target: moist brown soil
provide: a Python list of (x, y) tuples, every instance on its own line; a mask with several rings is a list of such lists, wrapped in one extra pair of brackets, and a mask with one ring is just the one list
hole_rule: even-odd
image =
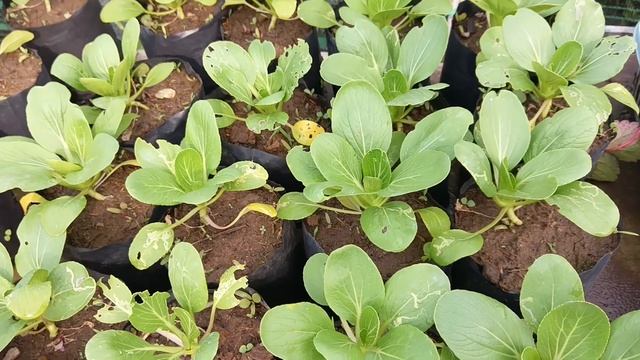
[(453, 26), (455, 34), (461, 43), (476, 54), (480, 53), (480, 40), (485, 31), (489, 28), (488, 20), (484, 12), (480, 11), (475, 14), (468, 14), (463, 20), (458, 21), (457, 17), (453, 17)]
[(21, 9), (14, 7), (8, 8), (5, 17), (8, 24), (14, 28), (18, 29), (31, 28), (36, 28), (59, 23), (64, 21), (69, 18), (85, 5), (87, 1), (96, 1), (94, 0), (50, 0), (51, 6), (51, 12), (46, 12), (45, 2), (41, 0), (29, 1), (28, 7)]
[(38, 334), (15, 338), (0, 354), (0, 359), (23, 360), (58, 360), (85, 359), (84, 352), (85, 346), (91, 337), (93, 337), (96, 331), (112, 330), (120, 330), (124, 329), (126, 323), (118, 324), (103, 324), (97, 321), (94, 317), (98, 309), (98, 306), (93, 306), (91, 301), (89, 306), (71, 318), (67, 320), (56, 323), (59, 329), (59, 333), (57, 337), (51, 338), (46, 330)]
[(206, 6), (194, 0), (188, 0), (182, 8), (185, 15), (183, 19), (178, 18), (176, 13), (164, 16), (152, 18), (159, 24), (166, 24), (162, 29), (158, 29), (159, 32), (163, 32), (168, 36), (191, 30), (196, 30), (206, 25), (212, 21), (214, 17), (215, 6)]
[[(481, 251), (471, 258), (483, 267), (483, 276), (506, 292), (516, 293), (520, 290), (524, 276), (528, 268), (539, 257), (545, 254), (552, 253), (564, 256), (578, 272), (590, 269), (603, 256), (616, 248), (620, 239), (615, 235), (605, 238), (599, 238), (586, 233), (559, 213), (555, 207), (542, 203), (536, 203), (517, 210), (516, 214), (523, 221), (524, 225), (495, 228), (483, 234), (484, 245)], [(487, 225), (500, 211), (493, 201), (487, 198), (474, 187), (463, 196), (474, 201), (476, 205), (472, 208), (458, 206), (456, 210), (456, 227), (468, 231), (476, 231)]]
[[(179, 65), (177, 69), (173, 71), (169, 77), (160, 83), (156, 85), (144, 90), (138, 100), (149, 108), (148, 110), (138, 108), (139, 112), (139, 116), (134, 122), (132, 126), (121, 136), (124, 141), (133, 140), (138, 137), (143, 137), (161, 126), (172, 116), (188, 108), (201, 89), (202, 83), (200, 79), (187, 73), (183, 67)], [(164, 89), (171, 89), (175, 91), (174, 93)], [(173, 96), (168, 99), (167, 96)], [(164, 93), (172, 93), (169, 95)]]
[[(129, 195), (125, 187), (125, 183), (127, 176), (137, 169), (131, 166), (124, 166), (111, 175), (97, 190), (108, 199), (101, 201), (87, 197), (87, 205), (83, 211), (67, 230), (67, 242), (73, 246), (94, 249), (113, 244), (120, 243), (133, 239), (137, 233), (147, 222), (153, 210), (153, 206), (138, 202)], [(43, 191), (43, 196), (48, 199), (52, 199), (65, 195), (73, 195), (78, 192), (57, 186)], [(115, 163), (131, 159), (132, 155), (125, 152)]]
[[(20, 51), (15, 51), (11, 53), (0, 55), (0, 98), (9, 97), (13, 96), (31, 87), (35, 84), (42, 69), (42, 61), (38, 56), (32, 53), (25, 54)], [(26, 57), (21, 61), (19, 60), (23, 57)]]
[[(410, 265), (422, 262), (421, 258), (424, 254), (423, 247), (426, 242), (430, 241), (430, 237), (420, 217), (416, 214), (416, 220), (418, 224), (418, 232), (416, 238), (407, 249), (399, 253), (386, 252), (375, 245), (367, 238), (360, 226), (360, 217), (356, 215), (341, 214), (330, 211), (320, 210), (306, 220), (307, 230), (312, 234), (323, 249), (328, 253), (348, 244), (355, 244), (364, 250), (377, 266), (382, 276), (386, 280), (399, 270)], [(415, 210), (427, 207), (427, 203), (417, 192), (397, 199), (406, 202)], [(331, 199), (326, 205), (339, 208), (344, 208), (337, 200)]]
[(285, 48), (295, 45), (299, 39), (307, 39), (313, 30), (312, 28), (300, 20), (278, 20), (274, 29), (269, 30), (271, 18), (269, 15), (258, 13), (246, 6), (234, 6), (230, 14), (222, 23), (224, 39), (234, 42), (238, 44), (246, 49), (254, 39), (259, 39), (263, 41), (269, 41), (273, 43), (275, 47), (277, 57), (283, 53)]
[[(246, 269), (238, 274), (245, 275), (251, 274), (267, 263), (282, 244), (283, 224), (281, 220), (269, 218), (265, 215), (251, 212), (245, 215), (234, 225), (230, 229), (219, 230), (209, 226), (205, 226), (197, 215), (193, 217), (183, 225), (175, 228), (175, 239), (192, 243), (203, 257), (203, 264), (209, 282), (218, 282), (220, 275), (236, 261), (246, 265)], [(234, 219), (242, 208), (251, 203), (265, 203), (275, 205), (278, 199), (278, 195), (265, 189), (261, 188), (256, 190), (241, 192), (227, 192), (208, 209), (208, 215), (217, 225), (227, 225)], [(172, 210), (173, 217), (178, 220), (192, 210), (193, 206), (182, 205)]]
[[(288, 150), (282, 142), (286, 140), (280, 133), (265, 131), (257, 134), (248, 129), (243, 121), (236, 121), (230, 126), (224, 129), (221, 133), (223, 139), (230, 143), (242, 145), (260, 150), (271, 154), (285, 156)], [(313, 120), (317, 119), (317, 113), (323, 110), (319, 102), (313, 95), (308, 94), (301, 90), (295, 90), (291, 99), (285, 103), (283, 111), (289, 115), (289, 123), (293, 124), (297, 121), (303, 119)], [(231, 104), (237, 116), (245, 118), (248, 113), (246, 105), (242, 103)]]

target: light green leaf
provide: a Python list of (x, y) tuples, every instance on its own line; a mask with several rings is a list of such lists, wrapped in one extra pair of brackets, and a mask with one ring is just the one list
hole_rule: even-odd
[(331, 55), (321, 63), (320, 74), (324, 80), (333, 85), (342, 86), (351, 81), (365, 81), (374, 86), (377, 90), (382, 91), (384, 87), (382, 78), (378, 70), (369, 66), (365, 59), (355, 55), (346, 53), (337, 53)]
[(387, 156), (385, 152), (379, 149), (373, 149), (365, 155), (362, 161), (362, 172), (364, 179), (371, 178), (379, 180), (379, 187), (375, 189), (367, 189), (367, 184), (365, 181), (365, 191), (377, 191), (386, 186), (391, 182), (392, 176), (391, 167)]
[(207, 174), (214, 174), (220, 162), (221, 156), (221, 145), (218, 127), (216, 120), (216, 114), (213, 107), (205, 101), (197, 101), (192, 106), (189, 112), (186, 126), (185, 135), (182, 145), (197, 150), (202, 156)]
[(307, 0), (300, 3), (297, 11), (298, 15), (303, 22), (317, 28), (324, 29), (329, 28), (338, 24), (334, 11), (330, 4), (324, 0)]
[(452, 4), (450, 0), (422, 0), (416, 5), (411, 8), (410, 13), (418, 16), (437, 15), (449, 15), (453, 9)]
[(441, 16), (431, 15), (424, 18), (422, 26), (411, 29), (402, 42), (398, 59), (398, 64), (397, 68), (403, 73), (408, 81), (410, 87), (428, 78), (436, 69), (443, 58), (447, 43), (449, 28), (445, 19)]
[(279, 19), (290, 19), (296, 11), (297, 4), (296, 0), (272, 0), (271, 5), (275, 11), (275, 12)]
[(605, 352), (601, 360), (629, 360), (636, 358), (640, 355), (640, 343), (636, 334), (640, 333), (640, 311), (633, 311), (618, 318), (611, 323), (611, 335)]
[(19, 188), (25, 192), (30, 192), (45, 189), (55, 185), (59, 182), (54, 176), (54, 169), (52, 165), (61, 160), (58, 156), (37, 144), (25, 141), (4, 141), (0, 142), (0, 167), (4, 170), (0, 172), (0, 192), (4, 192), (15, 188)]
[(170, 327), (174, 325), (170, 317), (167, 302), (169, 298), (169, 293), (163, 292), (159, 292), (149, 295), (148, 290), (138, 294), (139, 299), (133, 303), (133, 312), (129, 319), (131, 325), (141, 332), (152, 333), (162, 330), (166, 330), (170, 331)]
[(279, 200), (277, 206), (277, 217), (284, 220), (301, 220), (313, 214), (318, 209), (317, 205), (306, 198), (302, 193), (296, 192), (291, 192), (283, 195)]
[(208, 360), (215, 359), (218, 351), (220, 335), (216, 332), (213, 332), (199, 342), (199, 347), (194, 356), (194, 360)]
[[(121, 45), (124, 61), (126, 61), (128, 70), (132, 68), (135, 62), (139, 44), (140, 26), (137, 19), (131, 18), (126, 24), (123, 30), (122, 36)], [(126, 9), (120, 9), (120, 11), (124, 11)]]
[(125, 184), (128, 192), (134, 199), (147, 204), (171, 206), (180, 203), (179, 201), (184, 192), (171, 173), (167, 171), (153, 168), (143, 168), (135, 171), (127, 177)]
[(360, 225), (370, 241), (380, 248), (388, 252), (400, 252), (406, 249), (412, 242), (415, 238), (417, 231), (417, 225), (413, 209), (406, 203), (399, 201), (386, 202), (382, 207), (370, 207), (364, 210), (360, 218)]
[(401, 95), (394, 98), (387, 103), (390, 106), (418, 106), (423, 104), (437, 97), (438, 93), (432, 90), (428, 86), (412, 89), (405, 93)]
[(579, 65), (583, 55), (583, 47), (579, 42), (573, 41), (568, 41), (558, 48), (552, 57), (548, 66), (549, 70), (558, 75), (565, 78), (571, 75), (575, 72)]
[[(1, 277), (10, 282), (13, 282), (14, 274), (14, 270), (11, 258), (5, 246), (0, 243), (0, 277)], [(4, 294), (0, 292), (0, 296), (1, 298)]]
[(68, 161), (74, 162), (80, 165), (85, 165), (89, 155), (89, 150), (93, 140), (93, 136), (88, 123), (79, 107), (69, 107), (63, 117), (64, 121), (63, 130), (64, 139), (72, 155), (71, 159), (67, 158)]
[(68, 108), (73, 106), (70, 101), (70, 92), (64, 85), (54, 82), (50, 82), (43, 86), (35, 86), (28, 92), (26, 110), (27, 124), (31, 135), (36, 142), (45, 149), (65, 157), (69, 161), (71, 156), (68, 146), (65, 141), (63, 133), (64, 123), (64, 114), (67, 112)]
[(541, 360), (539, 352), (537, 351), (535, 347), (529, 347), (525, 348), (520, 357), (520, 360)]
[(203, 56), (203, 64), (207, 73), (213, 80), (218, 85), (238, 100), (251, 105), (253, 101), (253, 96), (250, 88), (255, 82), (257, 75), (253, 61), (247, 51), (240, 46), (230, 41), (216, 41), (208, 46), (205, 50)]
[(325, 329), (318, 332), (313, 341), (316, 349), (325, 359), (340, 360), (364, 360), (365, 358), (363, 353), (358, 344), (350, 340), (347, 336), (332, 329)]
[(298, 87), (300, 79), (310, 70), (313, 60), (310, 54), (309, 46), (303, 39), (298, 39), (298, 42), (294, 45), (285, 49), (283, 55), (279, 57), (276, 72), (282, 71), (283, 83), (282, 87), (286, 94), (285, 99), (290, 99), (293, 94), (294, 90)]
[(389, 101), (396, 98), (400, 97), (404, 94), (410, 90), (406, 79), (403, 74), (399, 70), (395, 69), (391, 69), (384, 74), (383, 80), (384, 86), (384, 90), (382, 94), (385, 100)]
[(432, 237), (436, 237), (443, 233), (451, 228), (451, 222), (449, 217), (447, 213), (443, 210), (437, 207), (427, 207), (429, 208), (420, 209), (417, 211), (422, 220), (427, 228), (427, 229)]
[(138, 233), (133, 240), (129, 249), (129, 259), (134, 267), (141, 270), (147, 269), (165, 256), (170, 250), (174, 240), (174, 232), (169, 224), (157, 222), (145, 225)]
[(324, 293), (324, 273), (328, 255), (323, 253), (319, 253), (310, 257), (304, 265), (303, 274), (304, 285), (307, 292), (315, 302), (321, 305), (327, 305)]
[(203, 101), (207, 101), (212, 108), (216, 116), (216, 122), (219, 129), (227, 127), (234, 123), (236, 121), (235, 117), (235, 113), (232, 107), (227, 103), (219, 99), (209, 99)]
[(389, 57), (387, 45), (384, 35), (378, 27), (368, 20), (362, 19), (357, 19), (353, 27), (343, 26), (339, 27), (336, 33), (336, 44), (340, 53), (346, 53), (355, 55), (364, 59), (370, 67), (374, 68), (379, 74), (383, 73), (387, 66), (387, 62)]
[(557, 149), (542, 153), (523, 165), (518, 171), (516, 178), (516, 189), (527, 186), (527, 184), (549, 176), (554, 178), (559, 186), (565, 185), (586, 176), (591, 170), (591, 158), (586, 151), (578, 149)]
[(134, 147), (136, 159), (144, 169), (155, 169), (164, 170), (172, 172), (174, 171), (174, 161), (180, 151), (182, 150), (180, 146), (168, 142), (164, 140), (157, 140), (158, 148), (156, 148), (141, 138), (137, 138)]
[(467, 169), (474, 179), (477, 184), (485, 195), (490, 198), (496, 195), (497, 189), (494, 183), (491, 169), (491, 165), (484, 150), (479, 146), (473, 143), (465, 141), (461, 141), (455, 145), (455, 155), (459, 162)]
[(253, 132), (258, 134), (265, 130), (272, 131), (287, 123), (289, 118), (287, 113), (280, 111), (269, 113), (268, 114), (258, 113), (250, 113), (245, 122), (248, 129)]
[(83, 65), (81, 60), (72, 54), (64, 53), (57, 56), (52, 65), (51, 70), (51, 74), (70, 86), (79, 91), (87, 91), (80, 81), (80, 78), (84, 77), (83, 72)]
[(100, 14), (100, 18), (102, 22), (109, 23), (124, 21), (135, 18), (144, 13), (145, 11), (144, 7), (136, 0), (111, 0), (105, 4)]
[(410, 325), (402, 325), (392, 329), (384, 335), (376, 345), (376, 349), (372, 350), (374, 355), (372, 358), (378, 360), (411, 359), (438, 360), (439, 358), (437, 350), (430, 338), (420, 330)]
[(237, 306), (240, 302), (235, 295), (238, 290), (242, 290), (248, 288), (248, 280), (246, 276), (243, 276), (237, 279), (235, 277), (235, 272), (240, 271), (245, 269), (244, 265), (236, 263), (232, 267), (228, 268), (220, 277), (218, 283), (218, 287), (214, 293), (213, 298), (213, 306), (222, 310), (227, 310)]
[(286, 154), (286, 161), (288, 166), (294, 177), (305, 185), (309, 185), (313, 183), (322, 182), (326, 180), (319, 171), (314, 162), (310, 152), (305, 151), (303, 146), (295, 146)]
[(78, 185), (90, 179), (108, 167), (112, 163), (119, 148), (118, 141), (112, 137), (106, 134), (97, 134), (93, 140), (88, 150), (84, 164), (81, 170), (67, 174), (64, 178), (65, 182), (71, 185)]
[(94, 295), (96, 287), (96, 283), (94, 279), (90, 277), (88, 272), (85, 267), (78, 263), (74, 262), (66, 262), (57, 266), (50, 272), (48, 280), (50, 281), (52, 289), (51, 300), (47, 309), (43, 316), (47, 320), (55, 322), (65, 320), (71, 317), (82, 310), (87, 305)]
[(552, 27), (553, 35), (553, 40), (557, 47), (561, 47), (564, 44), (570, 41), (576, 41), (584, 46), (584, 54), (589, 54), (605, 34), (605, 17), (603, 13), (602, 6), (597, 2), (593, 0), (568, 0), (560, 9), (556, 16)]
[(171, 252), (168, 263), (168, 272), (173, 294), (180, 305), (188, 311), (192, 313), (197, 313), (205, 309), (209, 297), (205, 273), (200, 255), (192, 244), (185, 242), (181, 242), (176, 245)]
[(180, 188), (186, 192), (195, 191), (202, 187), (205, 183), (207, 179), (207, 176), (204, 159), (200, 152), (191, 148), (186, 148), (179, 153), (175, 160), (175, 179)]
[(98, 333), (91, 338), (86, 344), (85, 353), (87, 360), (110, 360), (114, 359), (125, 360), (155, 360), (154, 351), (149, 349), (151, 345), (144, 340), (128, 331), (116, 330), (107, 330)]
[(379, 196), (391, 197), (428, 189), (444, 180), (449, 173), (451, 160), (444, 152), (433, 150), (423, 150), (405, 159), (393, 170), (390, 185), (379, 192)]
[(347, 141), (334, 133), (323, 133), (311, 144), (311, 154), (315, 164), (323, 177), (330, 181), (334, 181), (339, 184), (345, 184), (360, 187), (362, 175), (361, 165), (356, 152)]
[(110, 71), (118, 66), (120, 62), (119, 51), (113, 38), (107, 34), (101, 34), (83, 48), (82, 55), (82, 59), (86, 77), (89, 78), (94, 78), (97, 80), (110, 81)]
[(160, 63), (152, 67), (147, 74), (145, 78), (144, 82), (142, 86), (146, 88), (151, 87), (160, 83), (166, 79), (173, 72), (176, 67), (176, 64), (172, 62), (163, 62), (165, 63)]
[(133, 295), (124, 282), (113, 276), (110, 276), (106, 285), (101, 281), (97, 282), (103, 295), (110, 301), (112, 305), (106, 305), (98, 310), (96, 315), (94, 317), (100, 322), (108, 324), (117, 324), (128, 320), (132, 313), (132, 309)]
[(560, 89), (564, 98), (571, 107), (583, 107), (591, 111), (598, 121), (598, 124), (605, 122), (608, 118), (612, 110), (612, 106), (604, 91), (594, 86), (585, 84), (574, 84)]
[(380, 319), (378, 313), (374, 308), (370, 306), (366, 306), (363, 310), (362, 314), (358, 321), (356, 325), (356, 329), (358, 338), (365, 346), (369, 346), (374, 345), (377, 341), (379, 337), (380, 333)]
[(533, 62), (533, 67), (538, 78), (539, 86), (539, 90), (540, 96), (546, 99), (549, 99), (559, 95), (561, 88), (568, 85), (568, 81), (561, 76), (546, 68), (537, 62)]
[(179, 328), (183, 331), (187, 338), (189, 343), (197, 343), (198, 338), (201, 334), (199, 329), (196, 323), (195, 315), (181, 307), (172, 307), (172, 310), (177, 319), (179, 323)]
[(515, 15), (511, 15), (506, 17), (503, 24), (503, 33), (506, 48), (513, 59), (517, 62), (519, 66), (529, 71), (534, 71), (533, 64), (535, 62), (545, 65), (548, 64), (555, 50), (551, 28), (545, 19), (530, 9), (524, 8), (520, 8)]
[(30, 41), (34, 38), (34, 34), (28, 31), (24, 30), (13, 30), (3, 38), (0, 44), (0, 54), (7, 54), (15, 51), (22, 47), (26, 43)]
[(628, 36), (608, 36), (603, 39), (585, 58), (576, 73), (569, 79), (577, 83), (596, 84), (610, 79), (621, 71), (629, 57), (636, 50), (636, 44), (632, 37)]
[(33, 205), (20, 223), (17, 230), (17, 235), (20, 242), (20, 246), (14, 260), (17, 272), (23, 277), (30, 272), (38, 269), (51, 270), (59, 264), (64, 246), (66, 234), (62, 233), (55, 235), (51, 235), (46, 231), (42, 222), (41, 215), (43, 211), (42, 205)]
[(452, 229), (442, 233), (436, 237), (429, 243), (425, 247), (425, 255), (434, 260), (435, 263), (441, 266), (447, 266), (464, 257), (473, 255), (481, 250), (484, 241), (481, 235), (474, 235), (465, 231), (457, 229)]
[(606, 85), (601, 88), (605, 93), (619, 102), (631, 108), (638, 114), (640, 110), (633, 95), (623, 85), (619, 83), (611, 83)]
[(235, 169), (239, 171), (240, 175), (233, 181), (225, 183), (224, 186), (227, 191), (244, 191), (256, 189), (265, 185), (268, 177), (267, 171), (260, 165), (251, 161), (239, 161), (227, 167), (226, 169)]
[(41, 282), (33, 282), (22, 285), (19, 283), (11, 293), (5, 297), (4, 302), (7, 309), (12, 313), (15, 318), (22, 320), (33, 320), (38, 318), (45, 313), (49, 304), (52, 293), (52, 288), (51, 283), (47, 281)]

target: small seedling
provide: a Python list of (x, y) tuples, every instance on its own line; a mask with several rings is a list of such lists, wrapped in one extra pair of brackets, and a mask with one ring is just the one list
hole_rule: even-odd
[(0, 43), (0, 55), (7, 54), (17, 51), (19, 51), (22, 53), (18, 60), (21, 64), (25, 59), (29, 57), (29, 52), (22, 46), (34, 38), (34, 34), (28, 31), (22, 30), (14, 30), (4, 37)]
[[(295, 14), (297, 6), (297, 0), (225, 0), (224, 7), (241, 5), (246, 6), (257, 12), (271, 17), (270, 24), (268, 30), (270, 31), (274, 29), (278, 20), (296, 20)], [(257, 35), (259, 35), (259, 30), (256, 28)], [(255, 21), (253, 23), (255, 26)]]
[(146, 7), (140, 2), (136, 0), (109, 0), (104, 6), (100, 14), (100, 18), (103, 22), (108, 23), (127, 21), (141, 17), (141, 22), (149, 27), (153, 29), (161, 29), (163, 33), (166, 33), (165, 27), (169, 24), (165, 22), (161, 23), (153, 17), (163, 17), (173, 15), (175, 20), (181, 19), (185, 19), (185, 13), (183, 8), (188, 1), (196, 1), (205, 6), (214, 6), (218, 0), (152, 0), (145, 2)]

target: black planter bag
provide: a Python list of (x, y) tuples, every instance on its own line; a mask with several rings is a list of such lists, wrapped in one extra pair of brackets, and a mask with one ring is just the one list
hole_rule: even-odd
[(30, 28), (24, 29), (34, 33), (35, 37), (29, 44), (37, 49), (45, 65), (50, 68), (53, 62), (58, 55), (64, 53), (70, 53), (81, 59), (83, 49), (86, 44), (92, 41), (101, 34), (106, 33), (116, 39), (111, 25), (103, 23), (100, 19), (100, 13), (102, 8), (98, 0), (87, 0), (86, 4), (68, 19), (59, 23), (35, 28)]
[[(451, 29), (446, 52), (444, 57), (441, 78), (441, 82), (448, 84), (450, 86), (440, 91), (450, 106), (460, 106), (474, 113), (478, 101), (480, 97), (480, 85), (475, 74), (476, 62), (477, 54), (462, 44), (455, 29)], [(467, 0), (462, 2), (458, 6), (457, 13), (465, 13), (470, 17), (481, 10)]]
[[(452, 284), (452, 288), (457, 289), (462, 289), (480, 293), (495, 299), (506, 305), (517, 314), (521, 316), (519, 301), (520, 294), (505, 292), (496, 285), (489, 281), (482, 273), (483, 268), (470, 257), (466, 257), (457, 261), (451, 265)], [(608, 264), (616, 248), (602, 256), (590, 269), (583, 271), (579, 273), (584, 289), (587, 290), (593, 284), (595, 280)], [(467, 181), (460, 190), (460, 194), (464, 194), (468, 190), (476, 184), (472, 181)], [(618, 244), (620, 241), (620, 235), (618, 234)]]
[(221, 21), (224, 13), (221, 9), (221, 4), (212, 7), (214, 16), (212, 21), (198, 29), (183, 32), (166, 37), (162, 34), (153, 31), (143, 26), (141, 28), (141, 41), (146, 53), (149, 58), (158, 57), (173, 57), (188, 61), (191, 66), (199, 75), (203, 82), (204, 88), (206, 92), (213, 90), (216, 86), (209, 77), (204, 69), (202, 60), (204, 51), (209, 44), (222, 39), (221, 26)]
[[(43, 85), (50, 81), (50, 76), (43, 62), (40, 74), (38, 76), (34, 85), (30, 88), (24, 90), (17, 94), (0, 101), (0, 131), (4, 133), (4, 135), (13, 135), (31, 137), (26, 120), (26, 114), (27, 96), (32, 87)], [(37, 51), (33, 51), (36, 56), (38, 56)]]

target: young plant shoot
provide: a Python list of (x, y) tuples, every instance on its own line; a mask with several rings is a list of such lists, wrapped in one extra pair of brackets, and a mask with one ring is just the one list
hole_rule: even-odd
[(64, 242), (64, 233), (61, 240), (44, 242), (38, 237), (24, 238), (22, 230), (27, 219), (18, 227), (18, 235), (23, 242), (15, 259), (15, 270), (19, 276), (19, 281), (14, 276), (14, 265), (4, 245), (0, 244), (0, 330), (0, 352), (16, 337), (37, 334), (46, 330), (52, 339), (58, 335), (57, 322), (69, 319), (85, 308), (94, 295), (97, 283), (89, 275), (85, 267), (75, 262), (60, 263)]
[[(405, 202), (391, 200), (395, 197), (425, 190), (441, 182), (449, 172), (454, 144), (462, 140), (472, 120), (472, 115), (466, 110), (455, 107), (444, 109), (431, 114), (418, 123), (413, 131), (406, 134), (392, 131), (391, 117), (385, 100), (372, 84), (361, 81), (353, 81), (346, 84), (339, 90), (333, 103), (332, 116), (332, 133), (325, 133), (318, 136), (311, 145), (309, 153), (300, 146), (295, 147), (287, 155), (287, 163), (294, 176), (305, 185), (304, 193), (292, 192), (283, 195), (278, 204), (278, 216), (283, 219), (294, 220), (306, 218), (319, 209), (360, 216), (360, 224), (367, 237), (377, 246), (386, 251), (399, 252), (407, 248), (415, 238), (417, 226), (414, 210)], [(335, 197), (345, 208), (332, 208), (321, 203)]]
[[(367, 19), (374, 23), (377, 27), (384, 30), (387, 35), (391, 29), (399, 31), (413, 24), (415, 20), (430, 15), (448, 15), (452, 10), (452, 4), (450, 0), (423, 0), (416, 2), (409, 0), (390, 1), (368, 0), (348, 0), (339, 10), (340, 18), (349, 25), (355, 25), (358, 19)], [(307, 0), (301, 2), (298, 8), (298, 14), (301, 20), (313, 27), (320, 28), (329, 28), (341, 25), (336, 19), (335, 13), (330, 1), (326, 0)]]
[(271, 17), (269, 28), (269, 30), (274, 30), (278, 20), (296, 20), (295, 14), (298, 0), (225, 0), (223, 7), (240, 5), (247, 6), (258, 13), (265, 14)]
[(406, 118), (413, 109), (433, 99), (439, 94), (435, 91), (445, 88), (447, 84), (420, 85), (431, 76), (444, 56), (448, 39), (448, 25), (443, 16), (426, 16), (421, 26), (412, 28), (401, 43), (397, 30), (390, 28), (381, 30), (367, 19), (356, 19), (353, 27), (343, 26), (336, 31), (336, 43), (340, 52), (329, 56), (321, 65), (320, 73), (323, 79), (332, 85), (341, 86), (352, 80), (361, 80), (369, 83), (382, 93), (391, 114), (393, 122), (400, 126), (404, 123), (415, 125), (416, 121)]
[(170, 23), (161, 23), (153, 17), (162, 17), (172, 15), (176, 16), (172, 21), (180, 19), (185, 19), (185, 14), (183, 7), (188, 1), (196, 1), (205, 6), (214, 6), (218, 0), (150, 0), (142, 3), (136, 0), (109, 0), (104, 6), (100, 14), (100, 18), (103, 22), (108, 23), (127, 21), (140, 17), (140, 21), (146, 26), (152, 29), (160, 29), (165, 34), (164, 28)]
[(34, 34), (28, 31), (22, 30), (13, 30), (8, 34), (4, 37), (0, 43), (0, 55), (12, 53), (19, 50), (22, 54), (19, 59), (19, 63), (25, 60), (29, 55), (28, 51), (22, 46), (34, 38)]
[(95, 107), (104, 110), (96, 117), (94, 127), (117, 138), (126, 130), (137, 115), (129, 112), (132, 107), (147, 108), (144, 104), (137, 101), (144, 90), (165, 80), (174, 70), (176, 65), (171, 62), (160, 63), (150, 68), (145, 62), (135, 66), (136, 55), (139, 45), (140, 26), (136, 18), (128, 21), (123, 31), (121, 51), (124, 56), (121, 60), (115, 41), (107, 34), (102, 34), (84, 47), (81, 60), (71, 54), (61, 54), (55, 59), (50, 73), (79, 92), (87, 92), (97, 95), (91, 101)]
[(215, 113), (207, 101), (199, 100), (192, 106), (188, 115), (185, 137), (179, 146), (159, 139), (157, 149), (139, 137), (135, 144), (135, 156), (141, 167), (130, 175), (126, 181), (126, 188), (131, 196), (142, 203), (163, 206), (174, 206), (180, 204), (196, 205), (193, 210), (173, 223), (158, 222), (145, 225), (135, 237), (129, 249), (129, 257), (132, 264), (139, 269), (145, 269), (157, 262), (170, 252), (174, 241), (174, 228), (178, 227), (198, 213), (204, 224), (220, 229), (225, 229), (232, 226), (246, 213), (253, 211), (275, 217), (276, 211), (271, 205), (255, 203), (250, 204), (243, 208), (232, 222), (225, 226), (218, 225), (207, 215), (207, 208), (222, 196), (225, 191), (246, 191), (256, 189), (265, 185), (268, 177), (266, 170), (259, 165), (249, 161), (240, 161), (218, 171), (221, 158), (221, 143)]
[(458, 360), (505, 359), (541, 360), (564, 359), (597, 360), (632, 359), (640, 357), (640, 346), (637, 340), (640, 332), (640, 311), (635, 311), (622, 316), (610, 323), (606, 313), (596, 305), (586, 302), (581, 280), (578, 274), (564, 258), (558, 255), (548, 254), (537, 259), (525, 275), (520, 298), (520, 309), (525, 319), (520, 319), (516, 314), (503, 304), (482, 294), (461, 290), (453, 290), (441, 296), (435, 308), (435, 324), (438, 332)]
[(474, 4), (484, 11), (487, 15), (490, 26), (502, 26), (506, 16), (515, 14), (520, 8), (527, 8), (539, 14), (544, 17), (550, 16), (559, 11), (560, 7), (568, 0), (469, 0)]
[(450, 290), (448, 277), (437, 267), (430, 264), (417, 264), (399, 270), (385, 284), (374, 263), (363, 250), (354, 245), (347, 245), (334, 251), (330, 255), (316, 254), (307, 261), (304, 270), (304, 284), (311, 298), (320, 305), (328, 306), (339, 318), (341, 329), (337, 332), (333, 321), (322, 307), (307, 302), (277, 306), (269, 310), (262, 319), (260, 331), (263, 344), (272, 354), (284, 360), (303, 359), (348, 359), (353, 360), (376, 359), (435, 360), (440, 358), (433, 342), (424, 332), (432, 327), (434, 310), (438, 299)]
[[(236, 280), (235, 272), (244, 269), (244, 265), (236, 264), (222, 274), (219, 281), (218, 289), (210, 296), (200, 255), (193, 245), (183, 242), (176, 245), (172, 251), (168, 263), (168, 271), (172, 293), (177, 304), (169, 309), (168, 302), (171, 294), (164, 292), (158, 292), (151, 294), (147, 291), (133, 294), (121, 280), (111, 276), (106, 284), (99, 282), (102, 292), (108, 301), (97, 313), (95, 318), (102, 323), (115, 324), (128, 321), (136, 330), (143, 334), (155, 334), (166, 340), (167, 345), (151, 343), (145, 340), (146, 336), (140, 337), (128, 331), (110, 330), (99, 332), (90, 339), (85, 348), (85, 355), (87, 360), (102, 360), (123, 359), (123, 353), (128, 354), (130, 359), (180, 359), (187, 356), (193, 359), (214, 360), (216, 356), (221, 335), (214, 331), (216, 310), (228, 310), (242, 305), (242, 299), (235, 297), (247, 294), (243, 291), (249, 286), (246, 275)], [(196, 315), (205, 311), (210, 311), (209, 322), (207, 328), (200, 328), (196, 322)]]
[[(262, 42), (256, 39), (252, 41), (247, 51), (240, 46), (230, 41), (219, 41), (209, 44), (203, 55), (203, 64), (209, 76), (236, 101), (246, 104), (252, 109), (246, 119), (237, 117), (230, 105), (221, 100), (209, 100), (216, 113), (222, 115), (217, 125), (221, 128), (229, 126), (236, 120), (244, 121), (248, 129), (258, 134), (264, 131), (277, 131), (287, 140), (289, 148), (295, 141), (308, 146), (314, 140), (300, 130), (309, 127), (316, 133), (325, 132), (318, 124), (310, 120), (302, 120), (293, 125), (289, 124), (289, 116), (283, 109), (285, 103), (290, 100), (301, 78), (310, 70), (312, 62), (308, 44), (302, 40), (285, 51), (279, 58), (275, 71), (269, 73), (269, 66), (276, 56), (275, 46), (269, 41)], [(291, 136), (283, 127), (290, 128)]]
[(552, 26), (540, 15), (529, 9), (519, 9), (516, 14), (507, 16), (502, 26), (492, 27), (480, 39), (481, 51), (475, 73), (482, 85), (491, 88), (502, 88), (508, 85), (515, 91), (519, 91), (532, 96), (539, 106), (539, 111), (531, 120), (531, 126), (535, 126), (536, 122), (547, 117), (555, 99), (564, 99), (570, 107), (584, 106), (590, 109), (602, 124), (611, 114), (612, 107), (607, 95), (617, 100), (638, 112), (638, 107), (632, 95), (620, 83), (612, 83), (599, 87), (595, 86), (610, 79), (620, 72), (631, 54), (636, 50), (636, 44), (631, 36), (605, 36), (605, 19), (601, 5), (594, 0), (569, 0), (560, 9)]
[(620, 215), (615, 203), (598, 187), (580, 180), (590, 172), (592, 163), (587, 150), (598, 132), (598, 123), (589, 111), (581, 107), (567, 108), (544, 120), (531, 131), (525, 112), (516, 95), (503, 89), (500, 93), (491, 92), (486, 95), (481, 107), (475, 134), (475, 143), (463, 141), (455, 145), (454, 149), (456, 158), (469, 172), (484, 195), (493, 200), (500, 209), (495, 219), (473, 234), (459, 229), (450, 229), (449, 219), (443, 211), (431, 208), (420, 212), (434, 240), (425, 247), (426, 256), (440, 265), (448, 265), (463, 257), (472, 255), (480, 250), (483, 244), (482, 233), (490, 230), (506, 216), (510, 223), (517, 226), (522, 224), (516, 213), (519, 208), (538, 202), (543, 202), (556, 207), (561, 214), (589, 234), (600, 237), (606, 237), (617, 231)]

